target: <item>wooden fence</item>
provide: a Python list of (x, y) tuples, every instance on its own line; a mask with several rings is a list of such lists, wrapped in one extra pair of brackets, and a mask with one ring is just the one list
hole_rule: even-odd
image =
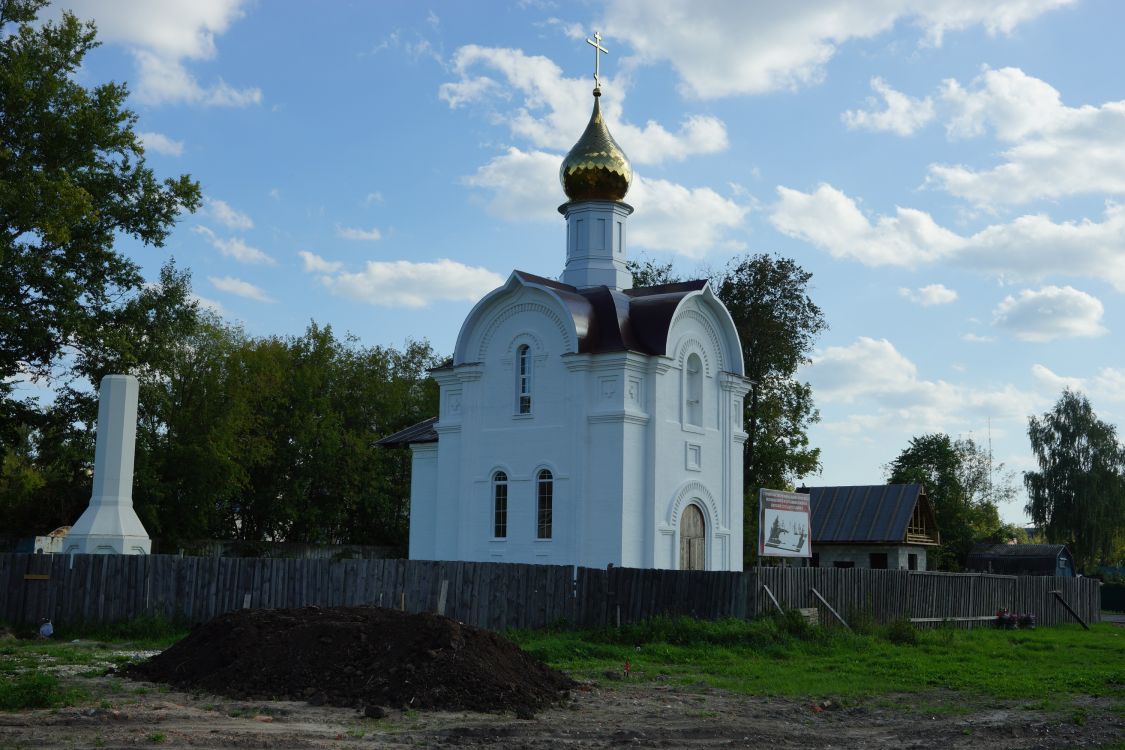
[(89, 555), (15, 555), (0, 555), (0, 622), (33, 623), (48, 617), (57, 624), (110, 623), (147, 615), (196, 624), (233, 609), (372, 604), (415, 612), (432, 611), (493, 630), (567, 624), (588, 627), (633, 623), (660, 614), (696, 616), (707, 620), (725, 617), (750, 618), (774, 608), (763, 587), (768, 587), (783, 607), (822, 609), (822, 621), (829, 622), (827, 608), (811, 593), (814, 588), (841, 616), (887, 622), (900, 617), (941, 619), (993, 616), (998, 609), (1034, 613), (1043, 626), (1070, 621), (1068, 614), (1051, 592), (1057, 590), (1086, 622), (1099, 621), (1099, 581), (1088, 579), (887, 571), (855, 569), (761, 568), (745, 572), (696, 572), (618, 568), (600, 569), (516, 564), (393, 560), (341, 560)]

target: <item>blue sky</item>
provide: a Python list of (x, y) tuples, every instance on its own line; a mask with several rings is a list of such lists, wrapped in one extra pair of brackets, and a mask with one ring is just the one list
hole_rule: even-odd
[[(1120, 43), (1125, 6), (1111, 0), (917, 0), (773, 2), (650, 0), (568, 3), (245, 2), (241, 0), (77, 0), (66, 7), (97, 22), (103, 42), (80, 75), (85, 83), (127, 81), (151, 165), (162, 176), (190, 172), (208, 197), (204, 211), (183, 218), (164, 250), (120, 244), (153, 277), (169, 254), (192, 271), (196, 294), (256, 335), (300, 333), (313, 318), (370, 344), (395, 345), (425, 337), (440, 352), (451, 353), (460, 322), (475, 301), (515, 268), (553, 277), (562, 272), (565, 236), (557, 164), (589, 119), (594, 51), (583, 40), (598, 29), (610, 54), (602, 59), (603, 105), (611, 130), (634, 164), (629, 253), (673, 264), (684, 275), (721, 266), (743, 252), (780, 252), (813, 273), (812, 294), (830, 324), (802, 377), (810, 380), (823, 418), (810, 435), (822, 452), (824, 471), (808, 483), (876, 483), (911, 436), (935, 430), (992, 442), (995, 458), (1016, 471), (1032, 468), (1026, 417), (1048, 410), (1067, 383), (1087, 393), (1100, 417), (1120, 425), (1125, 409), (1125, 203), (1125, 54)], [(1023, 496), (1001, 514), (1021, 520)]]

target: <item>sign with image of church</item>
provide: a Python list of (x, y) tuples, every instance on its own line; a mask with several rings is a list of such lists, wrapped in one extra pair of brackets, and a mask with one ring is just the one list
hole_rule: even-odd
[(759, 526), (758, 555), (765, 557), (811, 557), (810, 528), (810, 506), (808, 494), (764, 489), (759, 490)]
[(627, 220), (634, 209), (623, 201), (633, 175), (631, 167), (602, 120), (597, 86), (590, 123), (562, 164), (560, 176), (568, 201), (559, 208), (566, 221), (564, 268), (558, 281), (514, 270), (505, 284), (480, 300), (462, 324), (451, 363), (432, 372), (440, 387), (439, 417), (381, 440), (383, 445), (410, 445), (412, 453), (409, 554), (412, 559), (458, 560), (739, 571), (743, 568), (743, 400), (748, 391), (739, 337), (729, 313), (705, 280), (636, 288), (626, 265)]

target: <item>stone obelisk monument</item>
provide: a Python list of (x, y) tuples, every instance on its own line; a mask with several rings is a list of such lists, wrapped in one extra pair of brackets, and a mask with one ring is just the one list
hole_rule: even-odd
[(106, 375), (100, 385), (92, 498), (89, 506), (70, 530), (65, 543), (66, 553), (111, 554), (148, 554), (151, 550), (151, 541), (133, 507), (132, 494), (138, 399), (138, 380), (130, 375)]

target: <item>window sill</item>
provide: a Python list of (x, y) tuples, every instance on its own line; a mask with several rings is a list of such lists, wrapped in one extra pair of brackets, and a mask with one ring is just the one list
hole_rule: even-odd
[(706, 432), (704, 427), (688, 423), (681, 423), (683, 431), (698, 434), (705, 434)]
[(517, 413), (512, 415), (512, 418), (516, 420), (529, 420), (534, 417), (534, 413), (527, 413), (525, 414)]

